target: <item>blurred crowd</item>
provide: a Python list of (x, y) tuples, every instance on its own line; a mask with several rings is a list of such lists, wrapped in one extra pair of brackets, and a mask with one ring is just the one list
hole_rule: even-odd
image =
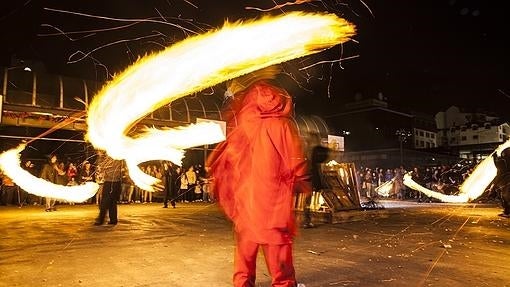
[(404, 185), (404, 175), (411, 171), (412, 178), (415, 182), (428, 189), (436, 191), (445, 194), (453, 195), (458, 193), (460, 184), (470, 175), (477, 163), (469, 160), (464, 160), (452, 166), (448, 165), (428, 166), (424, 167), (416, 166), (407, 169), (402, 166), (394, 168), (365, 167), (361, 166), (356, 172), (358, 188), (361, 196), (370, 199), (381, 198), (376, 189), (385, 183), (392, 181), (391, 191), (389, 193), (389, 198), (404, 200), (430, 201), (434, 200), (417, 191), (409, 188)]
[[(411, 172), (414, 181), (426, 188), (446, 194), (457, 194), (459, 185), (469, 176), (477, 162), (465, 160), (452, 166), (446, 165), (421, 167), (415, 166), (408, 169), (402, 167), (390, 168), (370, 167), (360, 166), (356, 172), (357, 189), (362, 198), (371, 199), (381, 198), (377, 191), (378, 187), (391, 180), (392, 185), (389, 198), (400, 200), (430, 201), (434, 200), (415, 190), (406, 187), (403, 182), (404, 173)], [(120, 204), (144, 204), (156, 202), (162, 203), (166, 206), (169, 201), (174, 208), (177, 202), (214, 202), (213, 196), (210, 192), (212, 181), (201, 164), (191, 165), (183, 168), (167, 161), (155, 161), (139, 165), (143, 172), (160, 180), (157, 191), (151, 192), (140, 188), (134, 184), (125, 168), (122, 169), (122, 190), (119, 200)], [(72, 161), (62, 162), (56, 156), (51, 155), (47, 163), (37, 166), (30, 160), (23, 162), (22, 167), (33, 175), (43, 178), (56, 184), (69, 186), (82, 184), (88, 181), (99, 183), (100, 189), (95, 196), (80, 204), (99, 204), (101, 200), (101, 187), (104, 181), (104, 175), (100, 167), (87, 160), (77, 163)], [(1, 185), (0, 204), (17, 206), (21, 207), (27, 205), (46, 205), (47, 209), (54, 210), (53, 204), (75, 204), (71, 202), (59, 201), (48, 204), (45, 198), (28, 193), (19, 187), (7, 176), (0, 171)]]
[[(187, 166), (183, 168), (166, 161), (155, 161), (139, 165), (142, 171), (160, 180), (157, 191), (153, 192), (141, 189), (134, 184), (129, 175), (127, 170), (124, 166), (121, 173), (122, 191), (120, 196), (119, 203), (128, 204), (135, 203), (144, 204), (156, 202), (170, 201), (174, 207), (176, 202), (209, 202), (213, 200), (209, 192), (211, 180), (207, 178), (204, 168), (201, 164)], [(31, 174), (56, 184), (68, 186), (79, 185), (90, 181), (98, 183), (100, 187), (99, 191), (90, 199), (80, 204), (94, 204), (99, 205), (101, 201), (101, 189), (104, 182), (104, 174), (100, 166), (95, 165), (93, 161), (86, 160), (78, 163), (71, 161), (62, 161), (55, 155), (50, 155), (47, 162), (38, 166), (30, 160), (23, 161), (22, 167)], [(46, 206), (46, 211), (56, 211), (55, 204), (76, 204), (72, 202), (60, 201), (53, 202), (49, 199), (26, 192), (0, 170), (1, 185), (0, 190), (0, 205), (17, 206), (35, 205)]]

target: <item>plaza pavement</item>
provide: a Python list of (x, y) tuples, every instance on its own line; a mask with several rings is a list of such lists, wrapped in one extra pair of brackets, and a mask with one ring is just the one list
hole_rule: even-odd
[[(234, 247), (232, 227), (215, 204), (197, 203), (178, 204), (176, 208), (163, 209), (161, 203), (119, 205), (119, 224), (115, 226), (93, 226), (98, 207), (92, 205), (59, 205), (57, 212), (45, 212), (41, 206), (16, 207), (0, 207), (0, 286), (187, 286), (231, 286)], [(298, 280), (308, 287), (327, 286), (510, 286), (510, 220), (496, 215), (502, 211), (497, 204), (425, 204), (382, 201), (383, 210), (346, 211), (345, 221), (332, 224), (317, 222), (316, 228), (300, 229), (294, 247), (295, 266)], [(270, 286), (270, 278), (265, 267), (262, 254), (258, 256), (257, 286)]]

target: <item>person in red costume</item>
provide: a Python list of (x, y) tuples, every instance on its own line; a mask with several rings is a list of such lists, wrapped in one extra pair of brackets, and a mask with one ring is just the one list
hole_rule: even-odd
[(293, 103), (291, 98), (285, 90), (270, 83), (279, 71), (278, 67), (272, 66), (260, 71), (249, 74), (233, 80), (229, 83), (227, 93), (231, 94), (230, 115), (227, 121), (227, 137), (208, 158), (207, 167), (214, 181), (214, 195), (224, 212), (234, 222), (236, 242), (233, 282), (236, 287), (255, 286), (256, 272), (256, 260), (259, 247), (262, 248), (268, 270), (272, 278), (272, 286), (297, 286), (293, 264), (292, 247), (293, 238), (296, 234), (296, 226), (293, 207), (293, 192), (311, 193), (311, 187), (309, 170), (296, 127), (292, 121)]

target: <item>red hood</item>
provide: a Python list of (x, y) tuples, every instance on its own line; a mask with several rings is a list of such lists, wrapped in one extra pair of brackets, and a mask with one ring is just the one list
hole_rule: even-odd
[(290, 117), (292, 110), (292, 100), (289, 94), (284, 90), (271, 85), (264, 81), (260, 81), (255, 83), (238, 95), (236, 95), (236, 100), (238, 105), (233, 104), (233, 111), (238, 121), (255, 118), (282, 117)]

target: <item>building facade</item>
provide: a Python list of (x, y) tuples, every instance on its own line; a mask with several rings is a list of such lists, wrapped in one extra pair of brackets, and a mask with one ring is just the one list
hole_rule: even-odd
[(449, 164), (458, 160), (455, 155), (441, 153), (437, 150), (438, 144), (438, 136), (434, 118), (430, 115), (418, 113), (406, 113), (390, 107), (382, 97), (362, 100), (346, 104), (341, 111), (332, 115), (325, 117), (333, 132), (344, 137), (345, 150), (340, 160), (347, 162), (354, 162), (360, 166), (397, 167), (401, 165), (404, 166)]
[(489, 115), (482, 113), (464, 112), (456, 106), (452, 106), (445, 111), (437, 113), (435, 117), (439, 132), (438, 135), (438, 140), (443, 148), (448, 149), (457, 154), (462, 158), (471, 159), (482, 159), (494, 151), (498, 146), (506, 141), (510, 138), (510, 127), (508, 123), (501, 121), (498, 117)]

